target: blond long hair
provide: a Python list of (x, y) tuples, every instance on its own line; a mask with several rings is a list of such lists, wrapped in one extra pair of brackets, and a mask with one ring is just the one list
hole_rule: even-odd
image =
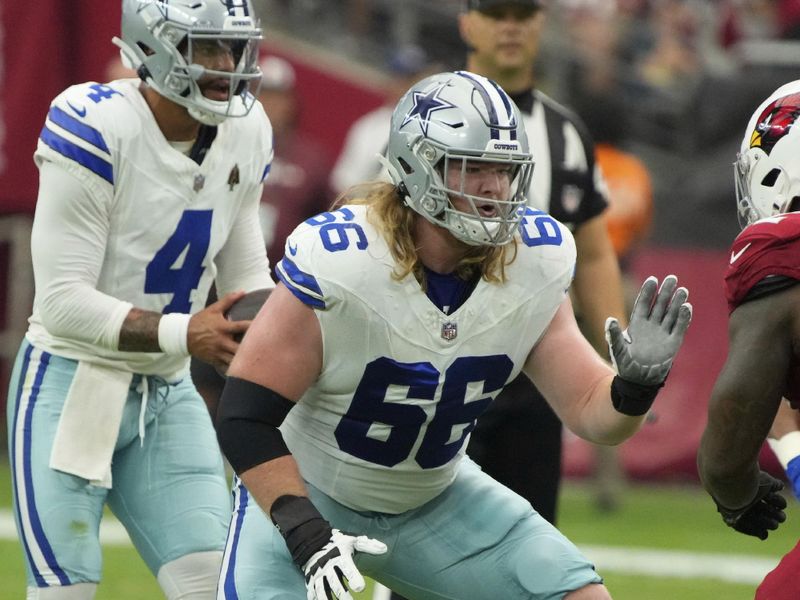
[[(354, 187), (336, 201), (336, 205), (351, 204), (368, 206), (367, 218), (383, 235), (396, 263), (392, 277), (399, 282), (411, 272), (424, 288), (425, 280), (423, 266), (418, 257), (417, 250), (412, 234), (412, 225), (417, 214), (403, 202), (395, 185), (383, 182), (372, 182)], [(517, 251), (516, 238), (511, 242), (502, 246), (468, 246), (467, 252), (455, 270), (455, 275), (466, 281), (478, 276), (489, 282), (503, 284), (506, 280), (505, 268), (515, 260)]]

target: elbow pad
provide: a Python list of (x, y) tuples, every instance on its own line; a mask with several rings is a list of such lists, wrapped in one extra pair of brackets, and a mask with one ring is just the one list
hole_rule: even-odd
[(278, 428), (295, 403), (268, 388), (252, 382), (234, 377), (228, 377), (220, 401), (216, 424), (218, 441), (224, 454), (238, 475), (259, 464), (290, 454), (288, 449)]

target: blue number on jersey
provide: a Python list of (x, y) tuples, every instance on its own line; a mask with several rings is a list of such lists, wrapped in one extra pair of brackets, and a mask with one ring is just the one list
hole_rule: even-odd
[(87, 97), (95, 103), (99, 103), (101, 100), (110, 98), (114, 95), (118, 95), (122, 96), (122, 94), (109, 86), (101, 84), (93, 84), (89, 87), (94, 91), (87, 94)]
[[(453, 459), (461, 448), (468, 434), (474, 429), (478, 416), (483, 413), (492, 401), (492, 393), (500, 391), (510, 375), (513, 365), (511, 359), (505, 355), (494, 355), (485, 357), (462, 357), (457, 360), (446, 370), (440, 399), (436, 406), (436, 412), (426, 432), (416, 456), (417, 463), (424, 469), (439, 467)], [(482, 393), (488, 395), (466, 403), (468, 384), (483, 382)], [(455, 426), (464, 425), (459, 437), (451, 442), (450, 439)]]
[[(204, 269), (202, 264), (206, 256), (210, 241), (212, 217), (212, 210), (188, 210), (183, 213), (175, 231), (146, 267), (145, 293), (173, 293), (172, 301), (163, 309), (162, 313), (191, 313), (191, 292), (197, 288)], [(179, 263), (181, 256), (183, 260)]]
[(319, 231), (323, 245), (330, 253), (345, 250), (350, 246), (349, 230), (355, 232), (356, 240), (356, 247), (361, 250), (366, 249), (368, 245), (367, 239), (362, 227), (356, 223), (351, 222), (355, 216), (348, 208), (344, 207), (335, 211), (322, 213), (306, 220), (307, 224), (319, 227)]
[[(341, 450), (363, 460), (389, 467), (396, 465), (408, 458), (426, 418), (425, 410), (419, 405), (385, 401), (389, 386), (408, 387), (407, 397), (426, 402), (434, 401), (439, 385), (439, 372), (428, 362), (402, 363), (383, 357), (368, 364), (353, 397), (352, 403), (334, 433)], [(493, 392), (498, 392), (509, 378), (513, 364), (505, 354), (484, 357), (463, 357), (456, 359), (445, 375), (440, 399), (415, 457), (416, 462), (424, 469), (436, 468), (449, 462), (460, 450), (466, 437), (473, 429), (477, 418), (491, 402)], [(468, 384), (482, 382), (484, 397), (465, 403)], [(389, 435), (383, 440), (370, 436), (370, 429), (377, 422), (391, 427)], [(464, 425), (457, 439), (450, 441), (454, 427)]]
[(530, 247), (545, 245), (561, 245), (563, 240), (563, 236), (559, 226), (555, 219), (546, 213), (542, 211), (527, 208), (522, 222), (520, 227), (520, 231), (523, 242)]

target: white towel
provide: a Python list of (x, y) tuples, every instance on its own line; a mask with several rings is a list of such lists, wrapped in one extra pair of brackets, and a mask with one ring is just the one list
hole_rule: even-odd
[(54, 440), (49, 466), (54, 469), (89, 480), (92, 485), (111, 489), (111, 460), (118, 436), (123, 412), (132, 378), (132, 373), (80, 361), (63, 407)]

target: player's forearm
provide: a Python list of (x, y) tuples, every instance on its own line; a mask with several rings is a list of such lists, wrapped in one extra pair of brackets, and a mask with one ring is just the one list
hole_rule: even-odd
[(255, 466), (239, 474), (249, 492), (265, 513), (269, 515), (272, 506), (277, 498), (287, 495), (307, 497), (308, 493), (300, 474), (295, 459), (290, 455), (286, 455)]
[(189, 326), (192, 316), (188, 314), (177, 313), (163, 314), (136, 308), (132, 308), (126, 317), (120, 331), (119, 349), (123, 351), (146, 352), (163, 352), (169, 355), (186, 357), (190, 356), (189, 345)]
[(159, 322), (162, 315), (153, 311), (142, 310), (134, 307), (130, 310), (121, 327), (119, 337), (119, 350), (123, 351), (146, 352), (161, 352), (158, 339)]
[(610, 316), (617, 318), (623, 328), (627, 325), (627, 319), (621, 273), (617, 259), (607, 235), (605, 221), (601, 215), (580, 226), (575, 236), (579, 260), (577, 264), (575, 278), (572, 288), (576, 303), (576, 311), (580, 317), (582, 331), (592, 345), (604, 358), (608, 358), (608, 350), (605, 343), (605, 321)]
[(43, 325), (50, 334), (61, 338), (85, 342), (113, 350), (118, 348), (120, 328), (131, 307), (130, 303), (119, 300), (81, 283), (63, 282), (56, 280), (40, 288), (37, 294), (37, 309)]
[(616, 317), (623, 328), (628, 324), (619, 269), (613, 256), (597, 257), (587, 264), (579, 264), (574, 286), (580, 317), (581, 329), (596, 351), (604, 358), (608, 359), (608, 350), (605, 339), (605, 320), (611, 316)]
[(630, 415), (622, 413), (615, 408), (611, 396), (611, 384), (613, 380), (613, 376), (606, 376), (595, 384), (590, 390), (587, 397), (578, 404), (581, 408), (577, 417), (573, 419), (574, 424), (570, 427), (577, 435), (593, 443), (605, 445), (616, 445), (624, 441), (637, 432), (643, 423), (646, 415)]
[(722, 447), (715, 444), (707, 432), (703, 437), (698, 451), (697, 462), (699, 476), (704, 487), (722, 506), (733, 509), (743, 506), (752, 500), (758, 486), (759, 468), (757, 457), (749, 456), (742, 456), (739, 450), (730, 446)]

